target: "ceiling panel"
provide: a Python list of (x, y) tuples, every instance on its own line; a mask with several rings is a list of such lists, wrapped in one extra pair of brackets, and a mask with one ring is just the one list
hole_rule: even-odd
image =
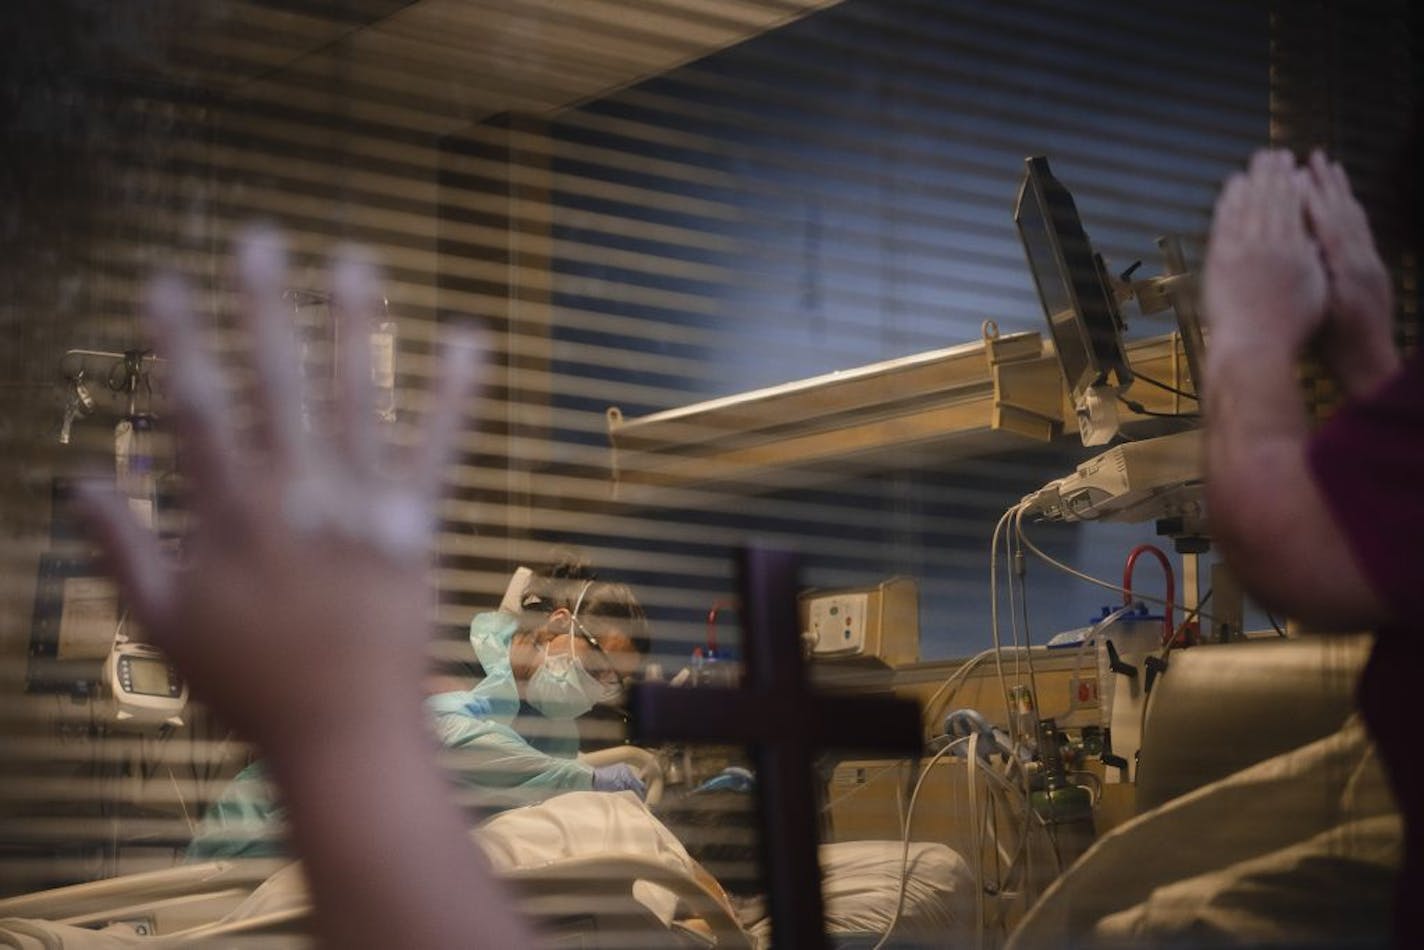
[(594, 97), (729, 46), (839, 0), (523, 0), (378, 0), (341, 4), (243, 0), (198, 13), (185, 12), (166, 69), (169, 80), (233, 100), (337, 111), (350, 118), (439, 133), (506, 111), (549, 112)]

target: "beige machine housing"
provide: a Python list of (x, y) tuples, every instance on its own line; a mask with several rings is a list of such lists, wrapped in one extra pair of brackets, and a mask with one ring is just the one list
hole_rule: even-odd
[(799, 619), (814, 660), (871, 662), (894, 668), (915, 663), (919, 660), (918, 591), (915, 580), (905, 577), (894, 577), (873, 586), (832, 590), (807, 590), (798, 599)]

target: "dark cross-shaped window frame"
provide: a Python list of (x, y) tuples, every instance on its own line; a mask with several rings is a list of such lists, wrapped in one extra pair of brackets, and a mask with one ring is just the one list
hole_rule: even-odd
[(636, 686), (630, 694), (634, 742), (684, 740), (749, 745), (756, 767), (761, 852), (775, 947), (802, 950), (826, 947), (818, 856), (818, 800), (812, 774), (815, 755), (827, 748), (917, 756), (922, 749), (920, 710), (914, 701), (881, 697), (824, 695), (811, 690), (804, 668), (797, 610), (797, 557), (787, 552), (752, 548), (741, 552), (738, 562), (743, 628), (743, 688), (675, 689), (659, 683)]

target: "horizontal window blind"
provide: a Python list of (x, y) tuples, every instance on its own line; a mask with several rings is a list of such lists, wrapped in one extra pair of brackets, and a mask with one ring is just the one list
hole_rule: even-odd
[[(922, 699), (991, 643), (990, 545), (999, 516), (1022, 497), (1092, 455), (1070, 432), (1040, 440), (987, 425), (993, 389), (987, 356), (945, 358), (944, 383), (921, 388), (890, 372), (845, 406), (826, 393), (868, 367), (1048, 330), (1012, 213), (1027, 156), (1046, 155), (1110, 273), (1164, 274), (1159, 238), (1176, 238), (1196, 271), (1219, 184), (1266, 143), (1330, 146), (1362, 174), (1372, 211), (1388, 214), (1387, 170), (1407, 124), (1414, 71), (1407, 3), (1379, 2), (1328, 27), (1292, 5), (1218, 0), (1194, 4), (938, 0), (259, 0), (117, 6), (71, 0), (5, 12), (6, 211), (1, 225), (6, 413), (0, 416), (5, 534), (0, 631), (0, 897), (176, 866), (203, 815), (256, 754), (195, 701), (178, 730), (143, 733), (112, 722), (90, 679), (36, 674), (56, 652), (58, 614), (87, 590), (103, 625), (124, 622), (63, 499), (70, 479), (112, 471), (116, 422), (131, 411), (169, 415), (165, 352), (130, 374), (119, 354), (146, 348), (138, 318), (144, 283), (155, 269), (176, 269), (192, 283), (211, 343), (230, 367), (244, 365), (228, 251), (249, 221), (277, 223), (290, 242), (289, 298), (313, 375), (330, 373), (326, 262), (335, 247), (358, 242), (378, 255), (395, 340), (392, 443), (419, 437), (443, 329), (471, 320), (486, 328), (491, 369), (483, 396), (466, 407), (460, 458), (447, 472), (436, 563), (432, 656), (463, 672), (475, 663), (467, 638), (472, 615), (496, 606), (515, 567), (546, 565), (572, 551), (604, 580), (628, 583), (649, 615), (652, 663), (668, 678), (701, 663), (715, 640), (723, 667), (735, 673), (742, 650), (733, 554), (750, 541), (798, 551), (807, 588), (860, 589), (905, 576), (917, 584), (916, 664), (889, 678)], [(740, 900), (761, 889), (751, 797), (734, 789), (745, 750), (662, 748), (670, 793), (722, 774), (712, 818), (672, 793), (664, 816), (694, 856)], [(1120, 596), (1033, 561), (1013, 636), (1037, 646), (1119, 604)], [(1134, 544), (1163, 543), (1150, 524), (1028, 527), (1038, 545), (1082, 572), (1114, 580)], [(1144, 314), (1126, 304), (1127, 343), (1188, 384), (1171, 313)], [(162, 442), (163, 527), (182, 529), (180, 464)], [(611, 713), (581, 723), (585, 749), (620, 743), (627, 724)], [(1302, 65), (1321, 42), (1329, 53), (1313, 78)], [(1195, 407), (1158, 393), (1153, 404), (1181, 414)], [(93, 409), (74, 411), (77, 382), (93, 393)], [(864, 812), (897, 807), (875, 787)], [(1140, 437), (1168, 430), (1137, 418), (1129, 429)], [(1161, 597), (1162, 582), (1142, 571), (1141, 592)], [(1410, 261), (1403, 241), (1388, 245), (1392, 266)], [(238, 371), (225, 383), (241, 396), (251, 383)], [(633, 928), (605, 945), (639, 945)], [(569, 897), (565, 923), (586, 913)], [(1040, 696), (1047, 713), (1069, 698)]]

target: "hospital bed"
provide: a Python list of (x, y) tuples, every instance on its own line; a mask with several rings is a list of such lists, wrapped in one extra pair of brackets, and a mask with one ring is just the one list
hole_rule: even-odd
[[(769, 923), (736, 907), (718, 883), (692, 859), (671, 832), (631, 793), (570, 792), (539, 804), (507, 811), (486, 822), (475, 835), (499, 874), (514, 886), (527, 913), (540, 921), (551, 946), (760, 948), (769, 942)], [(266, 860), (209, 862), (61, 888), (0, 901), (0, 947), (99, 950), (136, 946), (239, 945), (249, 937), (256, 947), (306, 947), (307, 893), (297, 865)], [(895, 908), (903, 852), (900, 842), (855, 842), (822, 846), (828, 929), (844, 946), (870, 946), (877, 941)], [(972, 879), (963, 860), (943, 845), (920, 843), (911, 848), (908, 866), (913, 880), (894, 946), (953, 946), (969, 931)], [(663, 791), (654, 756), (642, 750), (622, 747), (593, 754), (596, 764), (627, 760), (643, 771), (653, 798)]]
[(1007, 950), (1035, 950), (1048, 947), (1213, 946), (1369, 947), (1386, 945), (1392, 882), (1401, 856), (1402, 825), (1382, 770), (1354, 709), (1354, 690), (1370, 645), (1365, 638), (1307, 638), (1193, 648), (1175, 655), (1153, 695), (1139, 763), (1138, 816), (1103, 836), (1047, 890), (1012, 935)]
[[(1354, 685), (1369, 649), (1367, 641), (1320, 638), (1195, 648), (1175, 654), (1153, 694), (1138, 771), (1138, 816), (1103, 836), (1050, 886), (1011, 935), (1008, 950), (1035, 950), (1040, 947), (1307, 942), (1313, 933), (1326, 946), (1371, 945), (1380, 939), (1401, 835), (1398, 816), (1363, 731), (1352, 717)], [(761, 947), (766, 944), (767, 922), (750, 919), (692, 859), (670, 831), (631, 794), (573, 793), (491, 819), (483, 843), (497, 869), (518, 888), (557, 946)], [(50, 924), (0, 924), (0, 946), (106, 948), (140, 945), (152, 938), (82, 930), (116, 921), (142, 922), (179, 944), (260, 936), (260, 946), (304, 946), (305, 894), (295, 870), (222, 862), (137, 875), (0, 901), (0, 917), (38, 919)], [(828, 928), (853, 946), (872, 946), (898, 884), (900, 842), (848, 842), (822, 848)], [(959, 856), (943, 845), (917, 845), (911, 859), (913, 880), (931, 882), (914, 895), (905, 936), (910, 945), (973, 946), (973, 880)], [(644, 770), (653, 798), (662, 791), (652, 754), (626, 747), (597, 754), (598, 765), (623, 755)], [(623, 823), (619, 836), (570, 841), (552, 834), (566, 826), (588, 833)], [(876, 885), (864, 888), (846, 870), (855, 863)], [(595, 815), (573, 819), (570, 809), (578, 801)], [(523, 854), (516, 845), (532, 842), (537, 851)]]

